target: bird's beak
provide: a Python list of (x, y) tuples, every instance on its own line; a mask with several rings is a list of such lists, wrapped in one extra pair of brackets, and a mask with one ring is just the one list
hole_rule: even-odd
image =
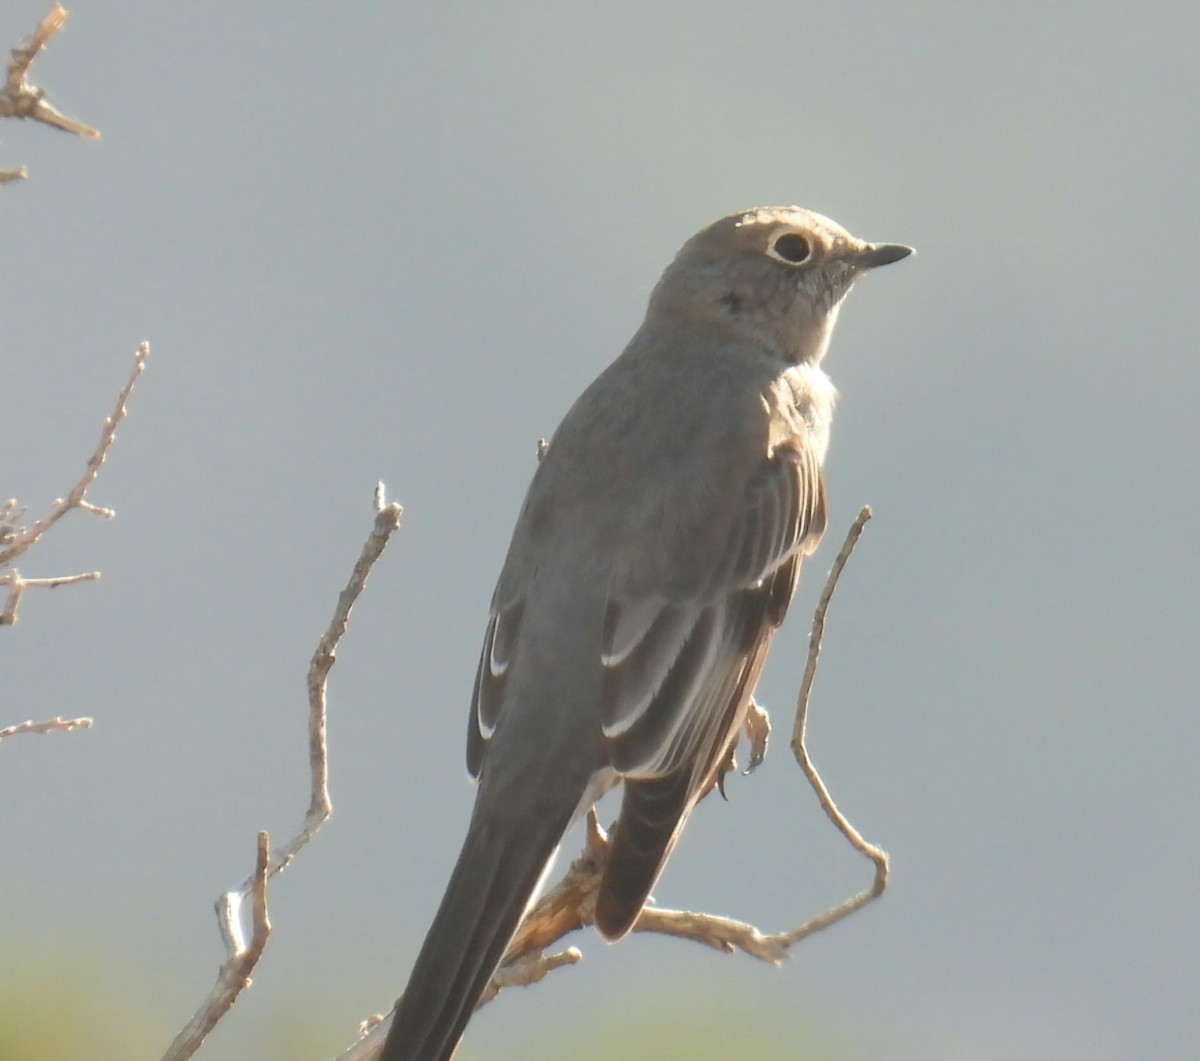
[(846, 255), (846, 260), (855, 266), (864, 270), (871, 269), (896, 262), (914, 253), (914, 249), (905, 245), (893, 244), (868, 244), (863, 247)]

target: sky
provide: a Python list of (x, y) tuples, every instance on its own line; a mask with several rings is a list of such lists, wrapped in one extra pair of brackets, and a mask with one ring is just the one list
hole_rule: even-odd
[[(687, 236), (721, 215), (754, 205), (800, 203), (870, 240), (911, 243), (919, 254), (858, 284), (844, 308), (825, 366), (841, 393), (826, 470), (832, 517), (758, 688), (779, 733), (765, 767), (699, 808), (655, 893), (661, 904), (738, 915), (769, 931), (790, 927), (867, 885), (871, 868), (833, 833), (785, 746), (814, 600), (844, 529), (864, 503), (875, 513), (835, 597), (811, 709), (809, 747), (836, 799), (862, 833), (891, 853), (893, 882), (878, 904), (798, 947), (782, 970), (671, 939), (571, 937), (585, 960), (486, 1008), (470, 1025), (461, 1060), (564, 1056), (703, 1057), (819, 1058), (823, 1061), (1191, 1058), (1200, 1032), (1196, 668), (1199, 489), (1196, 268), (1200, 8), (1180, 3), (549, 4), (79, 3), (32, 73), (58, 108), (102, 130), (96, 143), (23, 122), (0, 124), (0, 166), (28, 166), (29, 180), (0, 188), (0, 222), (8, 255), (0, 307), (0, 498), (18, 496), (35, 516), (76, 481), (142, 339), (153, 352), (91, 499), (118, 512), (111, 523), (73, 512), (19, 563), (27, 577), (101, 569), (101, 581), (26, 596), (18, 626), (0, 631), (0, 725), (61, 714), (93, 716), (92, 730), (6, 740), (0, 751), (0, 1056), (6, 1061), (157, 1058), (209, 989), (222, 958), (211, 902), (248, 874), (259, 828), (281, 841), (297, 829), (307, 800), (305, 669), (371, 524), (376, 480), (406, 513), (357, 607), (329, 683), (332, 820), (271, 889), (273, 934), (252, 986), (200, 1055), (234, 1061), (331, 1057), (400, 992), (462, 838), (473, 795), (463, 768), (467, 707), (489, 599), (542, 437), (636, 329), (655, 279)], [(15, 47), (46, 9), (18, 0), (0, 12), (0, 43)]]

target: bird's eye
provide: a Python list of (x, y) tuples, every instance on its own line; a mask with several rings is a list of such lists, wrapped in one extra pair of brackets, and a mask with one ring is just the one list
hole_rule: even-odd
[(769, 253), (780, 260), (792, 265), (800, 265), (810, 257), (812, 250), (810, 243), (801, 235), (794, 233), (785, 233), (777, 238), (769, 249)]

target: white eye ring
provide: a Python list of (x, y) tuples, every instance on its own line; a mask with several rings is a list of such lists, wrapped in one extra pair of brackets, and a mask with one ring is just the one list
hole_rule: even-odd
[(812, 257), (812, 244), (808, 239), (796, 232), (784, 232), (774, 239), (768, 247), (767, 252), (769, 256), (790, 266), (802, 265)]

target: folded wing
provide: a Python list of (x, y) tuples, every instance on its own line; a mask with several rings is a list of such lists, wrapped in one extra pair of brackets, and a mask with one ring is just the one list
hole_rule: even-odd
[(619, 584), (613, 586), (605, 616), (602, 659), (605, 669), (601, 715), (611, 763), (626, 781), (621, 814), (597, 904), (597, 925), (606, 936), (616, 939), (628, 931), (649, 894), (692, 807), (710, 784), (741, 724), (775, 630), (783, 620), (795, 588), (800, 560), (817, 546), (826, 522), (823, 480), (816, 456), (798, 439), (767, 456), (748, 486), (721, 552), (707, 559), (679, 550), (696, 570), (665, 572), (662, 584), (673, 587), (672, 593), (625, 593)]

